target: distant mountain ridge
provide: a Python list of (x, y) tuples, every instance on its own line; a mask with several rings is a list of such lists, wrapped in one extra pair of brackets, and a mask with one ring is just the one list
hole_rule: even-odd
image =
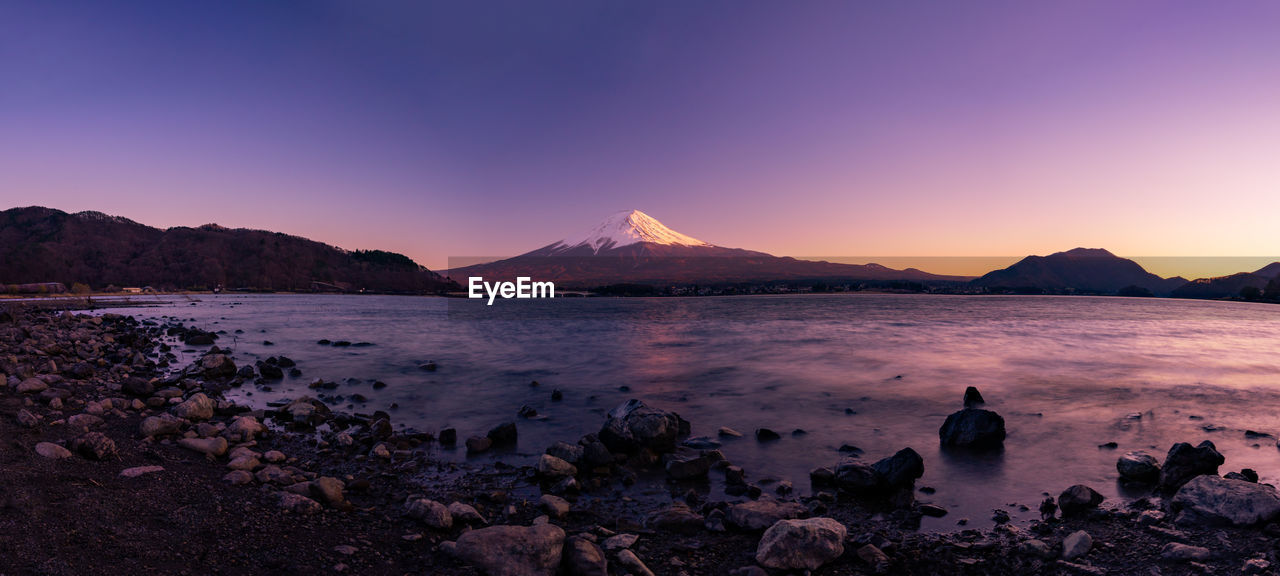
[(1183, 277), (1163, 278), (1148, 272), (1134, 261), (1118, 257), (1104, 249), (1077, 248), (1045, 256), (1029, 256), (1007, 268), (990, 272), (971, 282), (976, 287), (1014, 291), (1037, 291), (1053, 293), (1081, 293), (1114, 294), (1135, 287), (1149, 291), (1156, 295), (1167, 295), (1188, 281)]
[(162, 230), (140, 224), (126, 218), (95, 212), (70, 213), (43, 207), (25, 207), (0, 211), (0, 284), (42, 282), (83, 283), (98, 291), (109, 286), (151, 286), (158, 289), (215, 288), (290, 291), (367, 291), (409, 293), (433, 293), (448, 287), (441, 277), (400, 254), (380, 251), (348, 251), (304, 238), (260, 230), (230, 229), (212, 223), (195, 228), (179, 227)]
[(456, 282), (471, 276), (506, 279), (522, 276), (579, 287), (626, 283), (657, 284), (760, 283), (788, 281), (872, 281), (961, 282), (968, 277), (934, 275), (916, 269), (896, 270), (875, 264), (862, 265), (842, 264), (774, 256), (763, 252), (717, 246), (672, 230), (654, 218), (638, 210), (628, 210), (611, 215), (586, 233), (564, 239), (512, 258), (451, 270), (447, 272)]
[(1280, 262), (1274, 262), (1254, 272), (1243, 272), (1220, 277), (1195, 279), (1172, 291), (1172, 296), (1182, 298), (1215, 299), (1241, 296), (1243, 291), (1247, 288), (1253, 288), (1262, 292), (1273, 286), (1272, 282), (1280, 282)]

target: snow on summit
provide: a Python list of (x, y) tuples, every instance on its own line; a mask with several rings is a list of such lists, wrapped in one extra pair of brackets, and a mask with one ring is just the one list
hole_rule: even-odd
[(569, 238), (560, 242), (561, 249), (570, 249), (582, 246), (588, 246), (595, 252), (643, 242), (666, 245), (693, 246), (711, 246), (710, 244), (675, 231), (648, 215), (638, 210), (617, 212), (588, 232), (577, 237)]

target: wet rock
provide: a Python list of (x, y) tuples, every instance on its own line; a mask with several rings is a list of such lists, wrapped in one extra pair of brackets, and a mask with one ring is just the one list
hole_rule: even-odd
[(477, 509), (470, 505), (459, 502), (453, 502), (448, 505), (447, 509), (454, 522), (470, 525), (481, 525), (488, 524), (486, 520)]
[(553, 480), (568, 476), (575, 476), (577, 473), (577, 468), (564, 460), (548, 454), (542, 454), (537, 462), (535, 469), (540, 477)]
[(175, 416), (189, 420), (208, 420), (214, 416), (215, 402), (203, 393), (196, 393), (181, 403), (174, 407), (172, 412)]
[(857, 550), (857, 556), (864, 562), (872, 567), (876, 574), (882, 574), (887, 572), (891, 563), (890, 557), (879, 548), (872, 544), (866, 544)]
[(766, 529), (780, 521), (798, 518), (808, 513), (808, 509), (799, 503), (789, 502), (782, 502), (768, 498), (763, 498), (759, 500), (745, 502), (732, 505), (726, 510), (726, 518), (729, 524), (740, 530), (750, 532), (758, 532)]
[(570, 503), (566, 500), (557, 496), (545, 494), (539, 498), (538, 507), (549, 516), (553, 518), (560, 519), (566, 516), (570, 510)]
[(600, 546), (580, 536), (575, 536), (566, 540), (563, 551), (563, 568), (567, 576), (608, 576), (608, 562)]
[(88, 459), (103, 460), (107, 458), (118, 458), (118, 450), (113, 440), (98, 432), (89, 432), (71, 441), (71, 450)]
[(495, 427), (488, 432), (487, 437), (491, 440), (494, 447), (509, 446), (513, 446), (517, 444), (518, 440), (518, 431), (515, 422), (508, 422)]
[(553, 576), (561, 562), (565, 534), (561, 528), (548, 524), (533, 527), (499, 526), (472, 530), (459, 536), (456, 542), (455, 556), (487, 573), (509, 576)]
[(23, 394), (32, 394), (39, 393), (47, 389), (48, 387), (47, 383), (38, 378), (27, 378), (19, 383), (17, 387), (17, 392)]
[(963, 448), (984, 449), (1001, 447), (1006, 436), (1004, 419), (998, 414), (989, 410), (973, 408), (966, 408), (948, 416), (939, 430), (940, 440), (943, 446)]
[(1225, 459), (1217, 450), (1212, 442), (1207, 440), (1194, 447), (1187, 443), (1176, 443), (1169, 451), (1161, 469), (1159, 487), (1168, 492), (1174, 491), (1196, 476), (1217, 474), (1219, 466), (1224, 463)]
[(669, 507), (654, 512), (646, 518), (645, 526), (651, 529), (660, 530), (665, 530), (682, 533), (695, 533), (701, 530), (704, 524), (704, 518), (689, 508), (686, 504), (677, 502)]
[(1169, 542), (1163, 546), (1160, 553), (1162, 558), (1166, 560), (1178, 562), (1201, 561), (1209, 559), (1211, 554), (1209, 549), (1202, 547), (1175, 542)]
[(711, 450), (694, 456), (678, 456), (667, 459), (665, 467), (668, 476), (676, 480), (686, 480), (706, 476), (713, 465), (724, 459), (723, 455), (718, 451)]
[(945, 516), (949, 513), (945, 508), (931, 504), (921, 504), (916, 509), (921, 515), (932, 517), (941, 517)]
[(446, 428), (440, 432), (438, 440), (442, 446), (455, 446), (457, 442), (457, 431), (453, 428)]
[(571, 464), (576, 464), (582, 460), (584, 450), (584, 446), (558, 441), (546, 449), (545, 453), (560, 459)]
[(1199, 524), (1249, 526), (1267, 523), (1280, 517), (1280, 497), (1275, 488), (1268, 485), (1223, 478), (1211, 475), (1199, 475), (1181, 487), (1170, 502), (1170, 509), (1177, 513), (1176, 521), (1180, 524)]
[(1071, 533), (1063, 539), (1063, 547), (1062, 558), (1069, 561), (1086, 555), (1092, 547), (1093, 543), (1093, 538), (1086, 532), (1082, 530)]
[(631, 399), (611, 410), (599, 434), (599, 438), (611, 452), (632, 453), (646, 448), (656, 453), (666, 453), (675, 450), (679, 436), (687, 425), (676, 413), (646, 406), (641, 400)]
[(250, 380), (254, 378), (256, 373), (254, 367), (251, 365), (244, 365), (239, 368), (236, 373), (236, 376), (242, 379), (246, 380)]
[(1098, 506), (1105, 499), (1102, 495), (1086, 485), (1078, 484), (1070, 487), (1061, 493), (1058, 499), (1058, 505), (1064, 517), (1082, 514)]
[(1239, 472), (1230, 472), (1222, 476), (1225, 478), (1240, 480), (1251, 482), (1258, 482), (1259, 478), (1256, 471), (1248, 468), (1244, 468)]
[(178, 440), (178, 445), (184, 448), (201, 453), (216, 457), (225, 454), (228, 448), (228, 443), (226, 438), (218, 437), (213, 438), (183, 438)]
[(766, 428), (758, 428), (755, 432), (755, 436), (758, 442), (771, 442), (781, 439), (781, 435), (772, 429)]
[(493, 443), (492, 440), (486, 437), (470, 437), (465, 442), (466, 449), (468, 454), (478, 454), (486, 452), (491, 448)]
[(153, 437), (167, 435), (177, 434), (181, 432), (182, 427), (185, 422), (182, 419), (167, 413), (144, 418), (140, 425), (140, 432), (145, 437)]
[(200, 364), (203, 375), (207, 378), (216, 379), (235, 377), (237, 370), (235, 363), (227, 356), (223, 354), (208, 354), (201, 359)]
[(985, 401), (977, 388), (973, 386), (968, 386), (964, 392), (963, 403), (964, 408), (981, 408), (985, 405)]
[(582, 460), (585, 465), (591, 467), (602, 467), (611, 465), (614, 459), (612, 454), (604, 443), (597, 440), (583, 444), (584, 450)]
[(267, 430), (266, 426), (262, 424), (253, 416), (246, 415), (235, 417), (227, 427), (226, 431), (226, 435), (230, 438), (237, 441), (246, 442), (253, 441), (258, 435), (263, 433)]
[(847, 461), (840, 464), (835, 471), (835, 483), (840, 489), (854, 494), (863, 496), (876, 494), (880, 491), (881, 485), (880, 476), (872, 466), (858, 461)]
[(277, 501), (280, 508), (293, 513), (303, 515), (312, 515), (321, 512), (321, 505), (317, 502), (305, 496), (288, 492), (280, 492), (277, 497)]
[(1160, 477), (1160, 467), (1157, 459), (1153, 456), (1141, 451), (1132, 451), (1125, 454), (1118, 459), (1116, 465), (1117, 470), (1122, 480), (1127, 482), (1143, 484), (1155, 483)]
[(535, 418), (538, 416), (537, 410), (531, 406), (527, 405), (522, 405), (518, 411), (517, 415), (522, 418), (530, 419)]
[(260, 362), (257, 365), (258, 372), (264, 380), (280, 380), (284, 378), (284, 372), (282, 368), (277, 365)]
[(438, 530), (447, 530), (452, 527), (453, 519), (446, 506), (437, 502), (424, 498), (411, 498), (406, 502), (405, 509), (406, 515), (420, 521), (430, 528)]
[(812, 518), (804, 520), (780, 520), (767, 529), (758, 544), (755, 556), (757, 562), (763, 567), (784, 570), (814, 570), (839, 557), (844, 553), (843, 541), (847, 534), (845, 526), (830, 518)]
[(49, 459), (62, 459), (70, 457), (72, 455), (71, 451), (57, 444), (46, 442), (41, 442), (36, 444), (35, 451), (39, 456)]
[(923, 458), (911, 448), (904, 448), (890, 457), (885, 458), (872, 465), (873, 471), (878, 475), (881, 482), (889, 487), (893, 488), (914, 486), (914, 482), (924, 474)]
[(616, 556), (618, 563), (628, 571), (632, 576), (655, 576), (653, 572), (630, 550), (622, 550)]
[(731, 428), (727, 427), (720, 427), (717, 432), (718, 436), (722, 437), (733, 438), (739, 438), (743, 436), (743, 434)]

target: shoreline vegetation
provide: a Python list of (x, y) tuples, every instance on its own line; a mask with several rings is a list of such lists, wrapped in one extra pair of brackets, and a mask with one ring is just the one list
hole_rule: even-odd
[[(947, 514), (916, 481), (928, 465), (912, 448), (831, 462), (816, 454), (809, 487), (765, 482), (766, 471), (744, 470), (725, 459), (714, 436), (690, 436), (706, 427), (636, 398), (615, 408), (599, 425), (599, 432), (554, 443), (527, 465), (513, 449), (521, 428), (516, 414), (486, 430), (398, 430), (387, 413), (342, 413), (310, 395), (258, 409), (232, 404), (222, 394), (233, 387), (264, 386), (295, 363), (283, 355), (248, 365), (217, 346), (216, 335), (193, 326), (8, 303), (0, 308), (0, 425), (0, 484), (5, 492), (0, 518), (6, 538), (0, 573), (103, 574), (124, 571), (239, 574), (273, 573), (589, 575), (974, 574), (1264, 574), (1278, 564), (1274, 544), (1280, 533), (1280, 497), (1250, 470), (1217, 474), (1226, 463), (1211, 443), (1178, 443), (1163, 457), (1129, 452), (1117, 461), (1117, 479), (1155, 485), (1152, 496), (1116, 503), (1065, 477), (1061, 486), (1044, 486), (1045, 501), (1009, 504), (1043, 516), (1026, 526), (1010, 524), (1007, 510), (993, 509), (994, 529), (975, 529), (959, 518), (954, 533), (919, 533), (921, 517)], [(971, 388), (939, 431), (939, 441), (957, 451), (998, 449), (1005, 435), (1003, 419)], [(496, 461), (447, 462), (431, 457), (446, 449), (498, 455)], [(196, 351), (197, 361), (177, 366), (175, 349)], [(767, 442), (777, 433), (759, 428), (754, 441)]]

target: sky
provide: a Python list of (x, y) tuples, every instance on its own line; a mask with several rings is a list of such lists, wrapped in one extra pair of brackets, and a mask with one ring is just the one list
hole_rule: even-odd
[(1280, 207), (1280, 4), (1273, 2), (1128, 1), (1001, 2), (656, 1), (76, 2), (0, 3), (0, 208), (38, 204), (69, 211), (98, 210), (159, 227), (216, 224), (282, 231), (353, 249), (391, 249), (438, 269), (452, 257), (515, 255), (579, 233), (620, 209), (641, 209), (679, 232), (721, 245), (795, 256), (1022, 256), (1086, 246), (1146, 257), (1280, 256), (1275, 220)]

